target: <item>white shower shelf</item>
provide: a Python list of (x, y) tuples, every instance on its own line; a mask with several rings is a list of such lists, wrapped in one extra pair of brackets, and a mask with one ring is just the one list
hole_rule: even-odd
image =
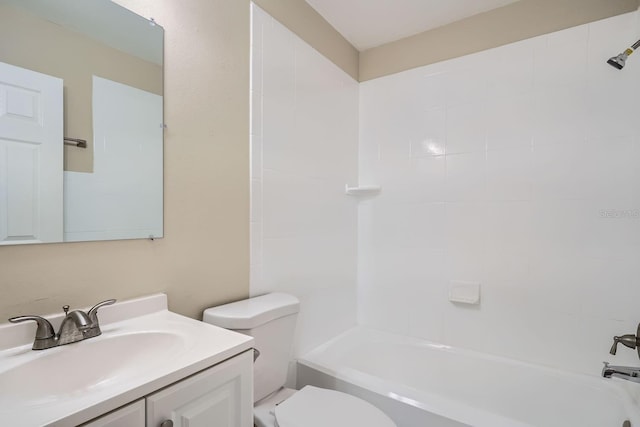
[(371, 185), (355, 186), (352, 187), (346, 184), (345, 190), (345, 194), (353, 196), (373, 196), (379, 194), (381, 190), (380, 186)]

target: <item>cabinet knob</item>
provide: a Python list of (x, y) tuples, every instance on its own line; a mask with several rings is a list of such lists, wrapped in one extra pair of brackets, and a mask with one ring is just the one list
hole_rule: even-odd
[(173, 427), (174, 424), (172, 420), (165, 420), (167, 421), (163, 421), (160, 425), (160, 427)]

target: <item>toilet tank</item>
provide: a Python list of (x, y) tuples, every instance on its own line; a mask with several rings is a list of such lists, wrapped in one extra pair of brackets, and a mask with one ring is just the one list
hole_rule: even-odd
[(292, 356), (292, 349), (296, 320), (299, 309), (299, 300), (291, 295), (280, 293), (272, 293), (207, 309), (203, 312), (203, 321), (221, 327), (252, 336), (255, 341), (255, 348), (261, 353), (254, 364), (254, 403), (281, 388), (285, 384), (287, 377), (289, 362)]

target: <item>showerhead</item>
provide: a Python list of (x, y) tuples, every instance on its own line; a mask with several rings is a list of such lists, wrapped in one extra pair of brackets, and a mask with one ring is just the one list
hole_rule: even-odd
[(622, 53), (609, 59), (607, 63), (621, 71), (626, 64), (626, 61), (630, 55), (634, 53), (634, 51), (640, 47), (640, 39), (629, 48)]
[(626, 65), (626, 61), (628, 57), (628, 53), (627, 55), (626, 52), (618, 55), (609, 59), (607, 63), (616, 68), (620, 70)]

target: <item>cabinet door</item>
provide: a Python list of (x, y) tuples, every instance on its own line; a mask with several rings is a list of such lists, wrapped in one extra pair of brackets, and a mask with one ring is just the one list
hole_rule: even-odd
[(253, 362), (252, 351), (248, 351), (166, 388), (147, 397), (147, 427), (160, 427), (164, 421), (171, 420), (174, 427), (253, 427), (252, 411), (253, 407)]
[(143, 398), (137, 401), (91, 421), (81, 426), (83, 427), (145, 427), (145, 402)]

